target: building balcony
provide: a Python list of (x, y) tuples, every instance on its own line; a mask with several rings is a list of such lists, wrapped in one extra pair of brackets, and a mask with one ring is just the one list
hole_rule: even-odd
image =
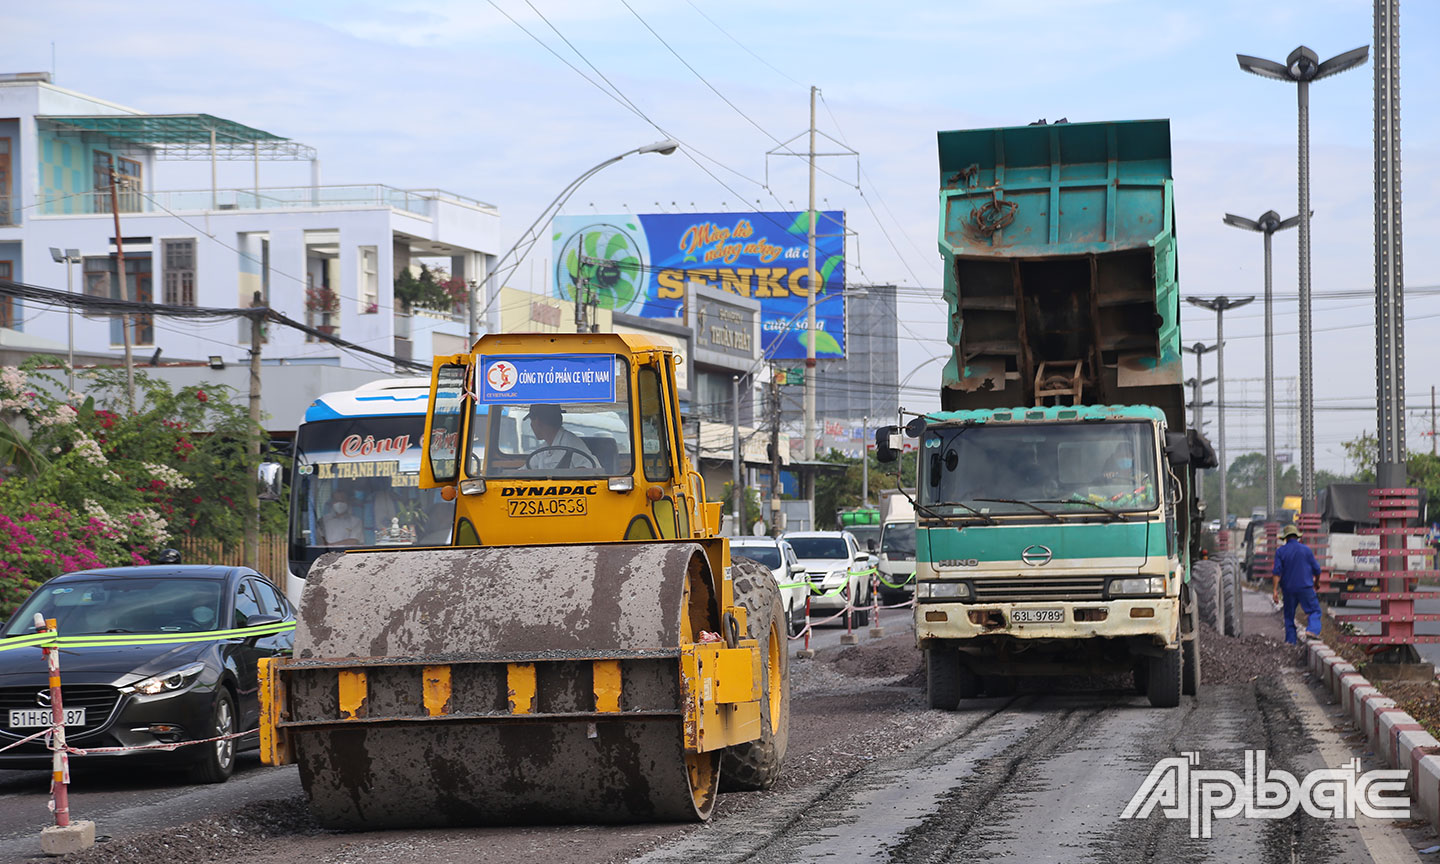
[[(124, 189), (117, 195), (120, 212), (155, 214), (312, 209), (323, 208), (351, 209), (375, 207), (386, 207), (429, 219), (435, 219), (437, 206), (441, 202), (498, 217), (498, 209), (493, 205), (460, 195), (436, 189), (406, 190), (379, 184), (362, 185), (332, 185), (247, 189), (185, 190), (145, 192)], [(78, 193), (41, 192), (33, 212), (40, 216), (83, 216), (106, 215), (112, 213), (111, 192), (106, 190)]]

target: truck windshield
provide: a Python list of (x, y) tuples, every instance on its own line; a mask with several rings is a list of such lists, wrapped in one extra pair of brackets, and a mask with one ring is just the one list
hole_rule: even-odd
[(304, 423), (297, 432), (291, 517), (291, 560), (310, 560), (319, 553), (306, 550), (341, 547), (408, 545), (446, 545), (450, 541), (454, 504), (441, 499), (438, 489), (421, 491), (418, 484), (425, 416), (421, 415), (361, 416)]
[(889, 522), (883, 528), (880, 552), (892, 556), (900, 556), (913, 558), (916, 552), (915, 524), (911, 522)]
[(1113, 511), (1150, 511), (1157, 507), (1154, 426), (1144, 422), (1085, 423), (938, 427), (926, 431), (922, 450), (926, 479), (921, 488), (922, 503), (938, 512), (964, 516), (964, 505), (990, 516), (1036, 514), (1036, 509), (1021, 502), (1046, 502), (1046, 509), (1066, 515), (1097, 512), (1097, 506)]
[(615, 359), (615, 400), (611, 402), (588, 402), (512, 404), (477, 404), (471, 427), (468, 474), (490, 478), (604, 477), (630, 474), (633, 470), (632, 443), (628, 388), (628, 366), (624, 360)]

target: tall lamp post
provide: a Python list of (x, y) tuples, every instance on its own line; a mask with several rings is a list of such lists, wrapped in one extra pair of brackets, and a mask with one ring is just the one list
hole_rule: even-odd
[(1289, 54), (1284, 64), (1238, 53), (1237, 60), (1242, 70), (1267, 78), (1296, 83), (1298, 112), (1299, 262), (1299, 340), (1301, 451), (1301, 475), (1303, 508), (1311, 512), (1315, 506), (1313, 384), (1311, 310), (1309, 168), (1309, 109), (1308, 88), (1310, 83), (1357, 67), (1368, 59), (1369, 46), (1358, 48), (1321, 62), (1314, 51), (1302, 45)]
[(1275, 457), (1274, 390), (1274, 340), (1273, 317), (1272, 252), (1272, 236), (1275, 232), (1293, 227), (1299, 222), (1299, 215), (1282, 220), (1273, 209), (1253, 220), (1227, 213), (1223, 219), (1225, 224), (1252, 231), (1261, 232), (1264, 238), (1264, 378), (1266, 505), (1267, 516), (1276, 512), (1276, 493), (1274, 469)]
[[(507, 260), (514, 256), (515, 260), (508, 268), (507, 275), (518, 268), (540, 237), (538, 229), (552, 218), (581, 185), (593, 175), (631, 155), (650, 153), (670, 155), (680, 147), (677, 141), (667, 139), (623, 152), (591, 167), (574, 179), (544, 208), (536, 219), (520, 236), (512, 247), (504, 253), (488, 271), (484, 279), (471, 290), (469, 300), (469, 333), (471, 344), (478, 338), (477, 295), (485, 292)], [(486, 301), (486, 309), (493, 302), (493, 298)], [(577, 291), (577, 304), (580, 302)]]
[[(73, 264), (78, 263), (82, 260), (79, 250), (74, 248), (62, 250), (57, 247), (50, 247), (49, 250), (53, 260), (57, 263), (65, 263), (67, 278), (67, 294), (73, 293)], [(70, 393), (74, 393), (74, 355), (73, 308), (67, 308), (67, 363), (68, 367), (67, 386)]]
[[(1217, 337), (1215, 346), (1217, 362), (1216, 380), (1217, 426), (1217, 446), (1219, 463), (1220, 501), (1222, 524), (1228, 524), (1227, 477), (1225, 421), (1223, 315), (1226, 310), (1240, 307), (1255, 301), (1253, 296), (1233, 300), (1225, 296), (1220, 296), (1212, 300), (1191, 297), (1185, 298), (1192, 304), (1215, 312), (1217, 316)], [(1197, 377), (1200, 372), (1197, 365)]]

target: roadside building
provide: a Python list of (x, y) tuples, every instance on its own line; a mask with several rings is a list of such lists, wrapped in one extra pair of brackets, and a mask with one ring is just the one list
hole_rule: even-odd
[[(498, 251), (500, 215), (493, 205), (438, 189), (402, 189), (381, 184), (323, 185), (315, 148), (270, 132), (209, 114), (150, 114), (56, 86), (47, 73), (0, 74), (0, 277), (60, 290), (67, 286), (67, 267), (75, 291), (97, 296), (219, 308), (249, 307), (258, 302), (319, 331), (404, 360), (466, 350), (470, 327), (465, 300), (471, 284), (481, 284)], [(282, 403), (267, 399), (271, 428), (292, 430), (308, 402), (323, 391), (395, 374), (394, 364), (341, 349), (323, 338), (271, 324), (264, 330), (262, 391), (294, 394)], [(194, 377), (195, 364), (237, 366), (248, 360), (250, 333), (245, 321), (204, 322), (133, 316), (129, 327), (137, 363), (154, 359), (148, 373), (164, 379), (171, 361), (186, 361), (182, 378)], [(71, 343), (67, 327), (73, 323), (77, 362), (120, 363), (124, 333), (120, 317), (73, 315), (52, 307), (0, 298), (0, 343), (13, 350), (28, 344), (47, 354)], [(184, 189), (168, 185), (166, 162), (210, 162), (210, 188)], [(309, 162), (309, 185), (274, 186), (262, 182), (275, 162)], [(449, 284), (418, 291), (413, 265), (423, 261), (444, 269)], [(221, 164), (233, 180), (235, 162), (252, 164), (244, 187), (218, 185)], [(116, 210), (125, 265), (124, 283), (117, 276)], [(491, 303), (483, 325), (498, 328), (499, 310)]]

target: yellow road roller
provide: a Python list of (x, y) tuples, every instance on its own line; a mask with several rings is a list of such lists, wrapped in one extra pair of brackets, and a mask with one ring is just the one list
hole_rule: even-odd
[[(435, 357), (419, 484), (455, 503), (449, 545), (355, 548), (329, 554), (313, 566), (303, 591), (293, 657), (262, 661), (260, 737), (265, 764), (296, 763), (312, 810), (321, 825), (339, 828), (414, 827), (550, 822), (694, 821), (710, 817), (718, 791), (766, 789), (778, 779), (788, 733), (789, 694), (784, 613), (771, 571), (745, 559), (731, 560), (728, 541), (719, 535), (721, 504), (707, 501), (703, 481), (684, 451), (672, 351), (635, 336), (611, 334), (524, 334), (482, 336), (470, 354)], [(412, 537), (402, 522), (420, 515), (397, 514), (395, 537)]]

